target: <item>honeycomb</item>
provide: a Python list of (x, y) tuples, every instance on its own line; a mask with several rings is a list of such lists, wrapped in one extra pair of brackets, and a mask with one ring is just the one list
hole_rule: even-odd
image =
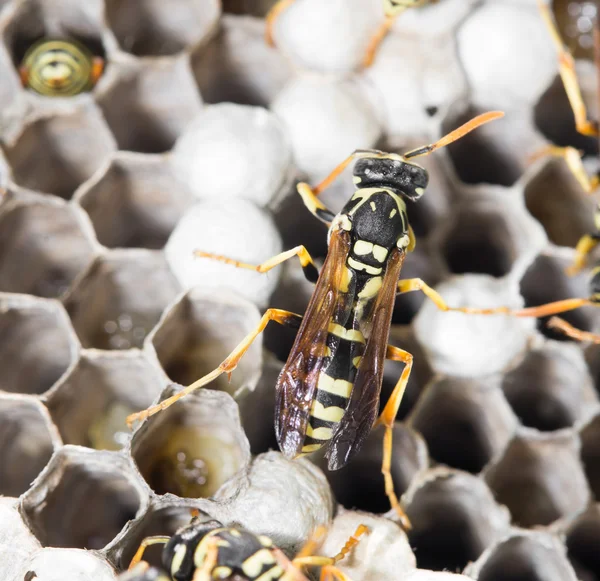
[[(273, 432), (273, 385), (293, 340), (293, 333), (271, 327), (259, 336), (228, 382), (223, 377), (129, 432), (124, 417), (170, 395), (216, 367), (257, 322), (267, 305), (303, 313), (313, 290), (294, 260), (265, 276), (193, 257), (195, 248), (256, 264), (283, 250), (303, 243), (318, 260), (326, 254), (326, 231), (303, 207), (293, 185), (300, 179), (315, 183), (357, 147), (401, 151), (433, 141), (479, 112), (501, 108), (507, 115), (423, 161), (431, 176), (427, 193), (408, 213), (419, 242), (402, 275), (424, 278), (452, 305), (521, 307), (588, 294), (589, 269), (572, 278), (564, 273), (580, 236), (593, 228), (593, 200), (583, 193), (560, 159), (528, 160), (545, 143), (576, 146), (592, 168), (598, 153), (597, 141), (579, 136), (557, 70), (557, 57), (533, 0), (444, 0), (401, 14), (369, 69), (359, 67), (371, 34), (383, 18), (380, 0), (297, 0), (275, 23), (275, 48), (264, 44), (264, 16), (273, 2), (241, 0), (5, 0), (0, 2), (0, 435), (0, 579), (8, 581), (74, 579), (113, 580), (125, 569), (144, 536), (172, 534), (189, 520), (192, 509), (269, 536), (291, 556), (320, 524), (329, 529), (320, 553), (333, 556), (360, 522), (372, 529), (340, 567), (355, 581), (474, 579), (482, 581), (600, 580), (600, 404), (600, 347), (567, 342), (546, 328), (545, 321), (442, 313), (416, 293), (398, 297), (389, 342), (412, 352), (416, 361), (394, 432), (393, 479), (414, 528), (402, 531), (383, 491), (381, 433), (375, 430), (352, 463), (329, 473), (321, 456), (289, 462), (277, 450)], [(44, 98), (22, 88), (16, 68), (29, 45), (43, 37), (74, 37), (106, 60), (105, 72), (91, 92), (68, 98)], [(590, 60), (589, 22), (596, 10), (593, 2), (554, 0), (563, 34), (578, 52), (577, 68), (591, 117), (598, 118), (596, 70)], [(587, 331), (600, 331), (598, 311), (588, 307), (564, 315), (569, 322)], [(322, 197), (338, 210), (353, 190), (348, 172)], [(403, 365), (387, 363), (382, 396), (388, 397)], [(159, 549), (148, 549), (147, 560), (157, 565)]]

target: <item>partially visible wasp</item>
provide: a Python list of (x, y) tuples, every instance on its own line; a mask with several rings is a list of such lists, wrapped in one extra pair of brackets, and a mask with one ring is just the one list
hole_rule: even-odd
[(43, 39), (29, 48), (25, 55), (19, 68), (19, 73), (23, 86), (41, 95), (55, 97), (73, 96), (92, 89), (102, 74), (104, 67), (104, 59), (91, 53), (87, 47), (73, 40)]
[[(431, 0), (382, 0), (385, 17), (384, 21), (371, 39), (362, 62), (362, 66), (366, 68), (372, 65), (376, 53), (381, 43), (391, 29), (397, 17), (407, 9), (420, 6), (429, 2)], [(273, 30), (277, 16), (297, 0), (278, 0), (266, 16), (266, 28), (265, 37), (266, 41), (270, 46), (274, 46)]]
[[(401, 155), (372, 150), (357, 150), (314, 189), (304, 182), (296, 186), (306, 207), (315, 217), (329, 225), (327, 256), (320, 274), (304, 246), (299, 246), (278, 255), (257, 266), (199, 251), (196, 255), (264, 273), (294, 256), (299, 258), (305, 274), (316, 286), (304, 316), (271, 307), (264, 314), (257, 328), (240, 343), (218, 368), (162, 402), (127, 418), (129, 425), (164, 410), (186, 395), (209, 383), (222, 374), (231, 374), (250, 345), (272, 320), (298, 329), (296, 339), (276, 384), (275, 430), (279, 446), (287, 458), (297, 458), (326, 446), (329, 470), (341, 469), (359, 449), (374, 426), (385, 426), (382, 470), (387, 498), (407, 528), (410, 524), (396, 497), (390, 471), (392, 450), (392, 428), (413, 364), (412, 354), (387, 344), (396, 294), (421, 290), (441, 309), (480, 314), (507, 312), (501, 309), (450, 308), (436, 291), (419, 279), (398, 280), (405, 256), (415, 247), (415, 238), (408, 221), (406, 201), (416, 201), (422, 196), (428, 183), (428, 171), (411, 161), (449, 144), (481, 125), (504, 115), (498, 111), (478, 116), (436, 142)], [(355, 194), (337, 216), (323, 205), (317, 197), (353, 160), (357, 160), (354, 169)], [(404, 369), (379, 419), (378, 413), (385, 358), (405, 363)]]
[[(321, 567), (321, 581), (334, 580), (349, 581), (346, 575), (336, 567), (336, 563), (345, 558), (358, 542), (360, 537), (370, 530), (364, 525), (360, 525), (335, 558), (312, 555), (325, 530), (319, 529), (291, 562), (278, 547), (266, 535), (256, 535), (240, 527), (234, 526), (225, 527), (216, 520), (206, 520), (196, 514), (189, 524), (179, 529), (172, 537), (164, 536), (147, 537), (140, 545), (130, 564), (128, 573), (123, 576), (122, 581), (199, 581), (225, 580), (246, 581), (308, 581), (300, 568), (314, 566)], [(162, 569), (151, 567), (141, 560), (146, 547), (156, 544), (165, 544), (162, 555)]]

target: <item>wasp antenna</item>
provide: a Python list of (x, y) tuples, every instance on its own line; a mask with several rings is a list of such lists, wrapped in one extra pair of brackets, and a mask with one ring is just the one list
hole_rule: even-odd
[(477, 116), (453, 131), (443, 137), (438, 141), (432, 144), (421, 147), (404, 154), (403, 157), (407, 159), (420, 156), (427, 155), (438, 149), (446, 146), (455, 141), (460, 139), (475, 129), (487, 123), (504, 116), (504, 112), (500, 111), (492, 111)]

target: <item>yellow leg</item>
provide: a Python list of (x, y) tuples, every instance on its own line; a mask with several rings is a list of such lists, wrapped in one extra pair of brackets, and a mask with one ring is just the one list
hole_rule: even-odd
[(280, 14), (282, 12), (292, 4), (296, 1), (294, 0), (279, 0), (270, 10), (266, 17), (265, 42), (270, 46), (274, 46), (273, 30), (275, 22), (277, 18)]
[(600, 336), (593, 333), (583, 331), (574, 327), (562, 319), (553, 316), (548, 323), (548, 327), (559, 331), (572, 338), (582, 342), (592, 342), (600, 345)]
[(308, 280), (312, 282), (316, 282), (318, 275), (318, 270), (314, 263), (312, 258), (304, 246), (300, 245), (290, 250), (281, 253), (273, 257), (259, 265), (254, 265), (246, 263), (224, 256), (197, 250), (193, 253), (196, 257), (207, 258), (223, 262), (234, 266), (238, 268), (254, 270), (260, 273), (265, 273), (294, 256), (298, 256), (305, 275)]
[(380, 45), (391, 29), (398, 14), (387, 16), (384, 21), (376, 32), (372, 37), (369, 43), (364, 57), (362, 63), (362, 68), (367, 68), (372, 65), (377, 51)]
[(542, 0), (538, 0), (539, 9), (554, 42), (559, 60), (559, 72), (572, 109), (574, 114), (577, 131), (581, 134), (589, 136), (598, 136), (598, 129), (596, 125), (588, 120), (586, 108), (581, 93), (576, 74), (573, 57), (566, 48), (559, 34), (553, 19), (549, 6), (545, 4)]
[(535, 153), (530, 159), (533, 161), (541, 157), (549, 155), (549, 156), (560, 157), (564, 159), (569, 169), (583, 190), (589, 194), (595, 191), (599, 184), (599, 180), (598, 176), (589, 176), (583, 165), (580, 152), (572, 147), (561, 147), (550, 145)]
[(193, 576), (192, 581), (213, 581), (213, 576), (212, 574), (218, 560), (218, 540), (215, 538), (210, 538), (207, 542), (207, 550), (205, 559), (201, 567), (197, 568)]
[(600, 239), (594, 237), (589, 235), (584, 235), (579, 241), (576, 247), (576, 256), (572, 265), (566, 269), (566, 273), (571, 276), (572, 276), (578, 273), (585, 267), (587, 255), (600, 243)]
[(399, 348), (389, 345), (387, 347), (386, 359), (403, 362), (405, 365), (401, 375), (375, 426), (383, 425), (385, 428), (383, 443), (383, 452), (382, 473), (384, 477), (385, 489), (391, 505), (398, 515), (405, 529), (411, 529), (410, 521), (401, 506), (395, 493), (391, 473), (392, 445), (394, 422), (409, 379), (413, 363), (413, 356), (409, 353)]
[(302, 320), (301, 316), (284, 310), (276, 309), (268, 309), (265, 313), (256, 329), (246, 336), (225, 360), (220, 364), (218, 368), (198, 380), (185, 388), (181, 391), (156, 405), (131, 415), (127, 417), (127, 422), (130, 428), (135, 421), (142, 421), (151, 416), (161, 411), (166, 409), (182, 398), (209, 383), (224, 373), (230, 374), (236, 367), (242, 357), (257, 337), (265, 328), (270, 321), (275, 321), (281, 324), (296, 326)]
[(128, 569), (130, 570), (134, 567), (141, 561), (146, 548), (149, 546), (157, 544), (164, 544), (169, 543), (170, 537), (166, 536), (153, 536), (143, 539), (139, 547), (131, 561)]

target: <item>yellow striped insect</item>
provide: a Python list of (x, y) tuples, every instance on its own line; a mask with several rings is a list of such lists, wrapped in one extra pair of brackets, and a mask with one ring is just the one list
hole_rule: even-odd
[(104, 69), (104, 60), (100, 57), (94, 56), (88, 48), (74, 40), (43, 39), (31, 46), (26, 53), (19, 68), (19, 72), (23, 86), (41, 95), (53, 97), (60, 97), (73, 96), (91, 90), (96, 84)]

